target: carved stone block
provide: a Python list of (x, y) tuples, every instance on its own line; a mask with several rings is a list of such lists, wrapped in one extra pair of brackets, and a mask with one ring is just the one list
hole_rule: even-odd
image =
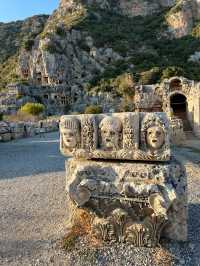
[(73, 156), (77, 158), (92, 159), (109, 159), (151, 161), (166, 161), (170, 160), (169, 124), (165, 113), (118, 113), (110, 114), (88, 115), (69, 115), (61, 117), (60, 126), (60, 148), (62, 153), (66, 156)]
[(186, 241), (187, 237), (187, 189), (185, 175), (184, 171), (181, 165), (174, 160), (170, 162), (160, 163), (128, 162), (98, 161), (90, 160), (70, 159), (66, 164), (67, 175), (66, 180), (66, 188), (69, 198), (74, 210), (71, 214), (78, 208), (84, 209), (92, 213), (95, 218), (92, 223), (92, 234), (103, 241), (112, 241), (129, 242), (136, 246), (142, 246), (153, 247), (159, 244), (160, 236), (164, 236), (170, 239)]

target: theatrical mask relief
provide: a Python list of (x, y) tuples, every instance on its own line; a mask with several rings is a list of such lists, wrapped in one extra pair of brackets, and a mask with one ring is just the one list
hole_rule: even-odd
[(121, 113), (90, 115), (67, 115), (61, 117), (60, 126), (60, 146), (62, 153), (66, 156), (73, 156), (77, 158), (94, 159), (108, 159), (131, 160), (167, 161), (170, 159), (169, 128), (168, 120), (165, 113), (142, 113), (137, 112), (133, 113)]

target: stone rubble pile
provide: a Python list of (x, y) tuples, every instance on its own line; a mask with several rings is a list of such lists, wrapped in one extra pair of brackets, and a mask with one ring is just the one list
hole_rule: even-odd
[(36, 122), (8, 122), (0, 121), (0, 141), (4, 142), (12, 140), (21, 138), (34, 136), (41, 133), (45, 133), (50, 132), (57, 131), (59, 127), (59, 122), (56, 118), (52, 120), (43, 120)]
[(70, 222), (72, 227), (77, 223), (78, 213), (81, 209), (90, 215), (90, 234), (95, 238), (102, 241), (109, 241), (127, 242), (137, 246), (154, 247), (158, 245), (161, 237), (179, 241), (187, 241), (187, 189), (185, 172), (182, 166), (171, 156), (169, 131), (170, 133), (169, 123), (165, 113), (121, 113), (90, 115), (80, 115), (62, 116), (60, 122), (60, 148), (63, 155), (75, 157), (66, 161), (66, 187), (69, 203)]

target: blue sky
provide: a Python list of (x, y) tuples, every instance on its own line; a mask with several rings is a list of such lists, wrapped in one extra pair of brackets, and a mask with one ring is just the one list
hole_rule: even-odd
[(8, 22), (12, 21), (21, 20), (28, 17), (39, 14), (51, 14), (53, 10), (57, 8), (58, 6), (59, 0), (0, 0), (0, 22)]

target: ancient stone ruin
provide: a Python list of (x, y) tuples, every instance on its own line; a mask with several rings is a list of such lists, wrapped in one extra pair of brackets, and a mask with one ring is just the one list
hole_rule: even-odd
[[(184, 134), (193, 133), (196, 137), (200, 137), (200, 82), (192, 81), (182, 77), (171, 77), (173, 78), (163, 80), (160, 84), (146, 85), (137, 85), (133, 88), (134, 94), (132, 101), (132, 108), (129, 110), (136, 112), (165, 112), (169, 118), (171, 131), (173, 136), (172, 141), (180, 144), (184, 142)], [(119, 109), (121, 98), (115, 95), (110, 92), (86, 93), (84, 89), (81, 89), (77, 86), (70, 86), (68, 87), (64, 85), (48, 86), (28, 86), (17, 84), (13, 85), (8, 85), (6, 94), (0, 92), (0, 113), (7, 114), (12, 114), (17, 112), (24, 103), (29, 102), (37, 102), (37, 98), (46, 108), (46, 112), (48, 115), (57, 114), (64, 114), (68, 112), (78, 112), (83, 113), (87, 105), (101, 105), (103, 113), (112, 112), (119, 112), (123, 111)]]
[(73, 226), (78, 209), (84, 210), (92, 216), (90, 234), (99, 240), (108, 241), (128, 242), (136, 246), (154, 247), (158, 245), (161, 236), (171, 239), (185, 241), (187, 237), (187, 189), (184, 168), (170, 155), (169, 130), (169, 124), (165, 113), (119, 113), (109, 114), (62, 116), (60, 123), (60, 146), (62, 153), (66, 156), (75, 156), (66, 162), (66, 189), (69, 197), (70, 207), (70, 219)]
[(26, 137), (30, 137), (43, 133), (53, 132), (58, 130), (59, 124), (58, 119), (54, 118), (56, 119), (50, 119), (42, 120), (35, 122), (30, 122), (32, 121), (26, 122), (8, 122), (0, 121), (0, 142), (5, 142)]
[[(60, 147), (63, 154), (75, 156), (76, 158), (99, 159), (139, 160), (152, 161), (165, 161), (170, 159), (169, 125), (166, 115), (162, 113), (141, 113), (137, 112), (133, 113), (120, 113), (108, 114), (92, 115), (62, 116), (60, 124), (61, 134)], [(74, 136), (73, 140), (69, 136)]]

